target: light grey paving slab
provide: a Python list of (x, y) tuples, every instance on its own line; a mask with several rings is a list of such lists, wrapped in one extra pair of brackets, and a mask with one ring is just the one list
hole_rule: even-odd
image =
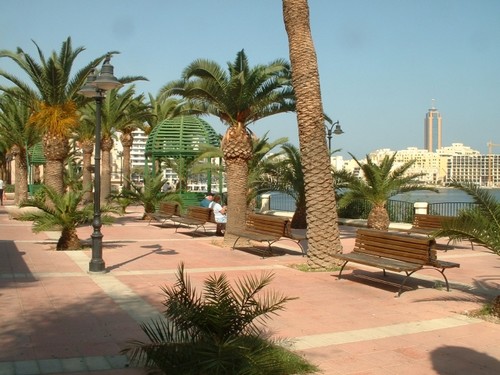
[(40, 371), (37, 362), (32, 360), (30, 361), (17, 361), (14, 363), (15, 369), (15, 373), (13, 374), (20, 375), (36, 375), (40, 374)]
[(296, 337), (292, 346), (293, 350), (301, 350), (319, 347), (371, 340), (400, 336), (423, 332), (427, 332), (483, 322), (481, 320), (459, 315), (453, 317), (397, 324), (393, 325), (376, 327), (364, 329), (322, 334)]
[(63, 368), (65, 372), (79, 372), (87, 370), (86, 362), (85, 361), (83, 357), (76, 357), (74, 358), (69, 358), (61, 359), (61, 363)]
[(111, 364), (108, 362), (104, 356), (94, 356), (92, 357), (85, 357), (85, 362), (89, 370), (93, 371), (102, 370), (108, 370), (112, 368)]
[(15, 362), (0, 362), (0, 375), (13, 375), (15, 370), (14, 363)]
[(129, 359), (124, 355), (119, 355), (115, 356), (108, 356), (107, 359), (110, 364), (112, 368), (116, 369), (129, 367), (130, 363)]
[(40, 369), (40, 373), (43, 374), (50, 374), (59, 373), (63, 371), (63, 367), (61, 361), (58, 359), (43, 359), (38, 361), (38, 364)]

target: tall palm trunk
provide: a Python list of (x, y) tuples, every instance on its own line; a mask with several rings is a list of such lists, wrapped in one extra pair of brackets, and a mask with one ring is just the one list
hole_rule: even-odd
[(131, 149), (134, 139), (132, 133), (122, 133), (120, 140), (122, 144), (123, 148), (123, 153), (122, 157), (123, 165), (123, 170), (121, 171), (123, 178), (123, 188), (129, 190), (130, 188), (130, 184), (131, 170), (130, 166), (131, 154)]
[(101, 203), (105, 203), (107, 199), (111, 192), (111, 151), (113, 147), (114, 143), (113, 139), (110, 137), (103, 137), (101, 144), (101, 148), (102, 152), (101, 157), (102, 157), (101, 162)]
[(65, 189), (63, 175), (64, 177), (64, 161), (68, 154), (69, 150), (69, 146), (68, 139), (61, 135), (57, 135), (49, 133), (46, 133), (43, 137), (44, 157), (45, 155), (46, 162), (44, 170), (44, 183), (55, 190), (59, 194), (63, 194)]
[(235, 126), (230, 126), (227, 131), (222, 141), (222, 149), (226, 165), (227, 181), (228, 203), (227, 220), (227, 229), (224, 241), (224, 245), (231, 246), (235, 239), (229, 234), (232, 230), (237, 231), (245, 228), (246, 216), (246, 193), (248, 190), (248, 162), (252, 156), (252, 143), (251, 138), (243, 124), (240, 123)]
[(17, 205), (28, 198), (28, 182), (27, 175), (28, 167), (27, 169), (26, 149), (14, 145), (13, 149), (13, 153), (15, 156), (15, 175), (16, 179), (15, 190), (14, 203)]
[(336, 264), (335, 258), (331, 255), (342, 251), (339, 232), (336, 204), (328, 150), (326, 143), (326, 137), (316, 54), (311, 33), (309, 19), (309, 9), (307, 0), (283, 0), (283, 11), (285, 26), (288, 35), (290, 56), (292, 68), (292, 81), (296, 96), (296, 106), (298, 122), (300, 147), (304, 173), (308, 231), (308, 264), (314, 268), (325, 268)]
[(94, 148), (94, 143), (90, 140), (85, 140), (81, 142), (83, 166), (82, 177), (82, 183), (84, 192), (83, 201), (86, 202), (90, 202), (93, 200), (92, 187), (92, 155)]

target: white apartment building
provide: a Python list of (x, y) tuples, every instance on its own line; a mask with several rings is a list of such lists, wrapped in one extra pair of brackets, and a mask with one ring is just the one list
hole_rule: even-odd
[(133, 138), (133, 143), (131, 147), (131, 167), (132, 171), (135, 167), (143, 168), (145, 164), (145, 151), (147, 139), (148, 137), (144, 131), (137, 129), (132, 132)]
[[(419, 179), (424, 183), (436, 185), (443, 185), (451, 181), (470, 182), (481, 186), (500, 187), (500, 155), (481, 155), (479, 151), (473, 149), (460, 143), (453, 143), (451, 146), (443, 147), (434, 152), (430, 152), (425, 149), (419, 149), (415, 147), (410, 147), (404, 150), (397, 151), (395, 162), (395, 166), (405, 163), (411, 160), (417, 160), (408, 173), (425, 174)], [(335, 168), (341, 165), (345, 170), (360, 174), (360, 169), (354, 160), (343, 160), (342, 157), (335, 157)], [(379, 163), (386, 155), (392, 155), (396, 152), (389, 149), (380, 149), (368, 154), (375, 163)]]

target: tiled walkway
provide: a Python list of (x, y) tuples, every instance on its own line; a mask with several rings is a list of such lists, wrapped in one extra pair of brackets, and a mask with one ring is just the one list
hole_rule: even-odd
[[(395, 374), (500, 374), (500, 325), (466, 317), (465, 312), (478, 308), (487, 296), (500, 292), (500, 258), (479, 247), (473, 251), (465, 244), (439, 254), (439, 258), (459, 262), (462, 268), (446, 271), (453, 291), (440, 290), (440, 274), (431, 270), (416, 273), (411, 285), (419, 289), (406, 292), (395, 299), (396, 287), (371, 282), (370, 277), (380, 275), (379, 270), (358, 268), (339, 281), (336, 272), (306, 273), (287, 266), (304, 262), (296, 245), (290, 242), (279, 243), (280, 255), (263, 258), (250, 253), (225, 249), (218, 244), (219, 238), (159, 227), (138, 221), (140, 207), (110, 227), (103, 227), (106, 274), (87, 273), (90, 251), (54, 252), (56, 233), (33, 234), (30, 224), (9, 219), (4, 206), (0, 209), (0, 375), (39, 374), (145, 374), (143, 370), (129, 366), (127, 358), (119, 353), (128, 340), (144, 338), (138, 324), (160, 313), (162, 309), (161, 286), (173, 282), (178, 265), (183, 262), (194, 285), (200, 285), (209, 274), (225, 272), (231, 279), (270, 270), (275, 276), (270, 288), (299, 298), (288, 303), (285, 310), (266, 327), (277, 337), (290, 339), (290, 345), (319, 366), (324, 374), (388, 375)], [(342, 242), (346, 252), (352, 247), (355, 228), (341, 226)], [(92, 231), (89, 227), (79, 229), (80, 238), (88, 240)]]

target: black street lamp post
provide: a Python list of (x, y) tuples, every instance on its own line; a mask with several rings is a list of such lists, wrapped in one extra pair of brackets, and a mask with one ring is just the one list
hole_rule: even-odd
[(330, 155), (331, 153), (331, 142), (333, 135), (333, 134), (338, 135), (343, 134), (344, 132), (341, 128), (339, 121), (334, 122), (330, 124), (331, 125), (325, 124), (326, 130), (327, 128), (328, 148)]
[(101, 116), (102, 104), (106, 91), (123, 86), (113, 74), (113, 67), (110, 63), (111, 56), (108, 54), (103, 63), (102, 68), (99, 74), (94, 71), (91, 72), (87, 78), (86, 84), (77, 92), (87, 97), (95, 99), (96, 105), (95, 145), (94, 162), (94, 212), (92, 225), (94, 230), (91, 235), (92, 241), (92, 257), (89, 263), (89, 272), (105, 272), (105, 263), (102, 257), (102, 237), (101, 228), (102, 226), (100, 200), (101, 180), (100, 168), (101, 154)]

